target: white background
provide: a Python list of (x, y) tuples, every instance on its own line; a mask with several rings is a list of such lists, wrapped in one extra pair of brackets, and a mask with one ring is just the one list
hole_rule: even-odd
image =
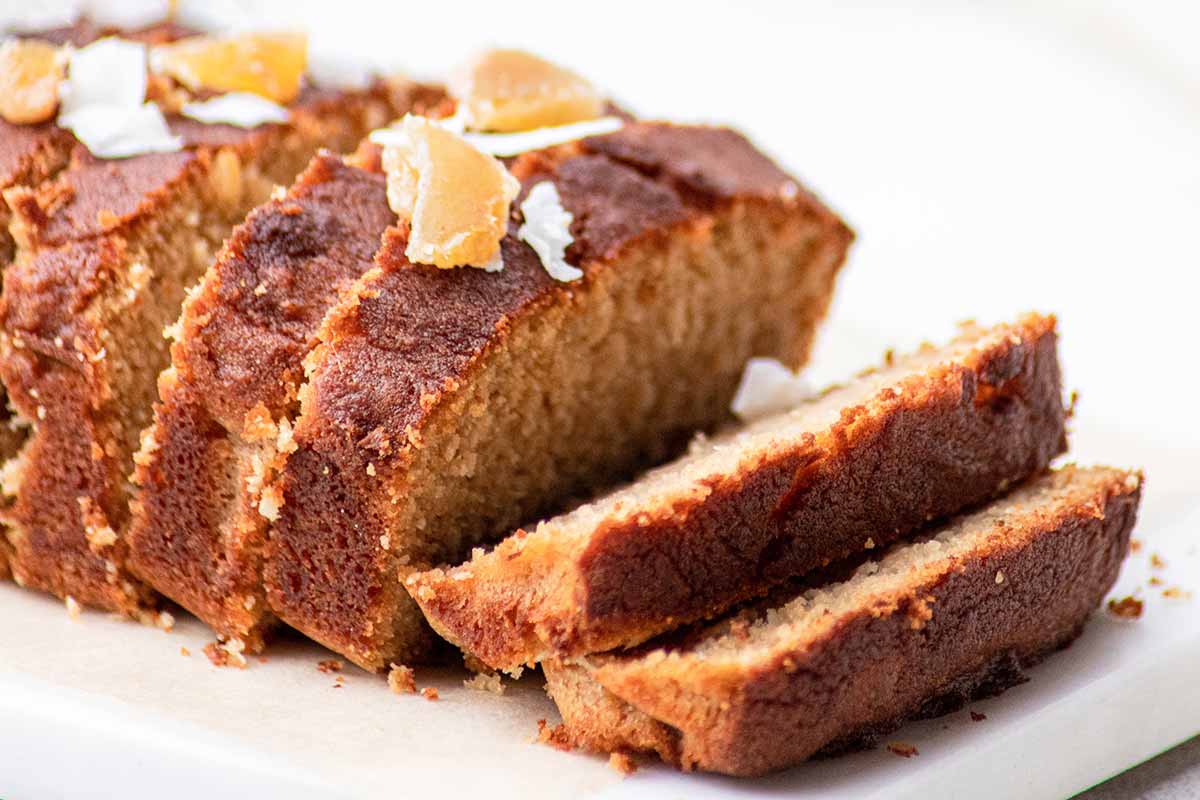
[[(448, 698), (440, 705), (392, 697), (368, 676), (352, 672), (344, 690), (313, 669), (319, 652), (296, 643), (245, 673), (212, 670), (198, 654), (204, 632), (186, 623), (172, 637), (91, 615), (71, 624), (56, 603), (0, 589), (0, 701), (0, 797), (43, 797), (75, 771), (50, 769), (65, 753), (83, 759), (92, 781), (73, 785), (77, 797), (136, 763), (150, 788), (157, 776), (187, 795), (256, 780), (330, 781), (357, 788), (418, 787), (535, 793), (761, 791), (786, 787), (793, 796), (932, 793), (936, 796), (1065, 796), (1200, 731), (1200, 570), (1195, 555), (1200, 503), (1200, 427), (1196, 413), (1200, 229), (1200, 17), (1192, 4), (1073, 2), (787, 3), (783, 2), (423, 3), (296, 0), (227, 5), (242, 16), (278, 26), (309, 26), (320, 49), (339, 48), (375, 62), (434, 76), (475, 45), (502, 44), (531, 48), (578, 68), (643, 117), (729, 122), (744, 130), (847, 218), (859, 235), (810, 374), (818, 385), (874, 361), (882, 347), (944, 337), (958, 318), (997, 320), (1031, 308), (1059, 314), (1067, 383), (1082, 394), (1073, 439), (1077, 457), (1146, 467), (1149, 489), (1138, 535), (1168, 556), (1169, 578), (1199, 592), (1192, 604), (1168, 603), (1150, 593), (1147, 617), (1132, 627), (1100, 618), (1076, 647), (1035, 673), (1033, 683), (989, 704), (987, 723), (935, 722), (904, 732), (923, 752), (909, 762), (879, 753), (795, 772), (766, 786), (680, 778), (654, 769), (621, 783), (601, 763), (524, 745), (536, 718), (553, 713), (533, 683), (498, 698), (455, 690), (456, 676), (431, 676)], [(1123, 578), (1125, 592), (1144, 586), (1144, 554)]]

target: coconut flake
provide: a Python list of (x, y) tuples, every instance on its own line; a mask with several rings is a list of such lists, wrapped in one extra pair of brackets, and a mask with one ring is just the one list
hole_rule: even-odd
[(71, 52), (67, 77), (60, 87), (59, 126), (70, 130), (98, 158), (122, 158), (145, 153), (178, 151), (182, 146), (181, 138), (172, 135), (160, 110), (156, 105), (144, 102), (146, 87), (146, 52), (143, 44), (108, 37), (88, 46)]
[(565, 261), (565, 250), (574, 241), (569, 229), (574, 217), (563, 207), (555, 185), (549, 181), (542, 181), (533, 186), (521, 206), (521, 211), (525, 221), (518, 230), (518, 238), (530, 245), (538, 255), (545, 269), (556, 281), (568, 282), (583, 277), (583, 272)]
[(499, 157), (509, 157), (533, 150), (538, 150), (592, 136), (608, 134), (618, 130), (626, 124), (619, 118), (610, 116), (571, 124), (547, 127), (515, 133), (465, 133), (464, 138), (482, 152)]
[(230, 92), (202, 102), (191, 102), (184, 104), (181, 110), (181, 115), (206, 124), (226, 124), (244, 128), (251, 128), (270, 123), (285, 123), (291, 118), (287, 109), (259, 95), (245, 92)]
[(731, 405), (732, 412), (743, 421), (749, 421), (790, 409), (812, 396), (807, 381), (798, 376), (777, 360), (769, 358), (751, 358), (746, 365), (739, 385)]
[(103, 27), (131, 30), (148, 27), (170, 17), (173, 3), (169, 0), (89, 0), (82, 4), (82, 13), (91, 21)]

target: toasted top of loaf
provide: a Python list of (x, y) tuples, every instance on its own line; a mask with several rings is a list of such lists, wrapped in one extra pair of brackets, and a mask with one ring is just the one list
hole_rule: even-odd
[(552, 654), (569, 656), (631, 646), (665, 630), (720, 611), (779, 582), (860, 550), (882, 546), (933, 519), (956, 513), (1041, 470), (1066, 446), (1053, 318), (1029, 314), (1015, 323), (986, 328), (968, 324), (953, 342), (896, 359), (791, 410), (694, 442), (689, 453), (631, 484), (513, 536), (461, 566), (409, 575), (406, 585), (437, 631), (495, 668), (512, 668)]
[[(579, 663), (610, 696), (632, 706), (623, 711), (563, 663), (550, 664), (551, 686), (570, 711), (580, 742), (620, 747), (615, 730), (631, 743), (639, 741), (681, 765), (739, 774), (757, 774), (792, 764), (820, 750), (888, 727), (962, 689), (986, 690), (989, 678), (1011, 684), (998, 671), (1007, 660), (1018, 669), (1071, 639), (1112, 584), (1126, 552), (1140, 496), (1141, 475), (1123, 469), (1070, 467), (1038, 478), (991, 505), (956, 520), (859, 567), (848, 580), (800, 587), (793, 593), (633, 653), (594, 656)], [(576, 704), (582, 691), (603, 699), (590, 710)]]
[[(850, 237), (844, 225), (738, 134), (729, 130), (635, 122), (612, 134), (518, 157), (510, 168), (526, 192), (540, 181), (551, 180), (573, 220), (567, 259), (585, 272), (582, 279), (564, 284), (551, 278), (532, 249), (518, 238), (515, 219), (502, 243), (503, 271), (443, 270), (408, 262), (404, 227), (386, 233), (375, 265), (326, 317), (310, 361), (294, 438), (299, 449), (288, 457), (267, 568), (271, 602), (287, 622), (365, 664), (379, 657), (362, 654), (413, 634), (391, 634), (401, 615), (411, 627), (419, 618), (395, 578), (396, 568), (462, 556), (464, 548), (614, 479), (676, 447), (684, 431), (723, 420), (742, 362), (753, 353), (771, 353), (795, 363), (803, 359)], [(730, 296), (735, 263), (763, 278), (761, 302), (777, 304), (752, 316), (743, 306), (718, 306), (712, 295)], [(628, 328), (636, 328), (643, 352), (625, 352), (623, 377), (607, 348), (633, 348)], [(605, 436), (601, 427), (639, 407), (644, 413)], [(585, 438), (567, 432), (592, 424)], [(704, 304), (687, 317), (686, 303)]]

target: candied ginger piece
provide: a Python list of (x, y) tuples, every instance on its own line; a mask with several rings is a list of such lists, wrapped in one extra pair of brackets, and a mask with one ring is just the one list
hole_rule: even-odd
[(462, 265), (495, 269), (500, 243), (506, 232), (511, 203), (519, 191), (519, 183), (496, 159), (477, 150), (456, 134), (423, 117), (409, 115), (391, 129), (381, 158), (387, 180), (389, 205), (400, 218), (410, 222), (410, 232), (405, 254), (411, 262), (449, 268)]
[(66, 59), (64, 51), (45, 42), (29, 40), (11, 39), (0, 44), (0, 117), (13, 124), (29, 124), (41, 122), (53, 117), (59, 104), (58, 89), (65, 77)]
[(279, 104), (288, 104), (298, 96), (307, 64), (307, 36), (297, 33), (248, 33), (223, 37), (195, 36), (155, 47), (151, 52), (150, 62), (154, 72), (169, 76), (193, 91), (205, 89), (220, 92), (245, 92), (258, 95)]
[(459, 101), (459, 113), (469, 129), (482, 131), (513, 132), (567, 124), (596, 118), (604, 112), (604, 98), (589, 82), (572, 72), (531, 54), (520, 50), (495, 49), (483, 52), (455, 72), (448, 82), (449, 93)]

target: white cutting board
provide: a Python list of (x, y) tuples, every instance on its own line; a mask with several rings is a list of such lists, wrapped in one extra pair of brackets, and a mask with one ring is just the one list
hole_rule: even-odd
[[(1059, 313), (1067, 384), (1082, 393), (1073, 441), (1076, 459), (1145, 467), (1148, 487), (1136, 536), (1145, 544), (1126, 566), (1117, 594), (1141, 591), (1146, 614), (1132, 624), (1099, 614), (1076, 645), (1031, 672), (1033, 681), (973, 707), (988, 719), (973, 723), (966, 712), (906, 727), (892, 738), (917, 745), (921, 755), (907, 760), (880, 750), (802, 767), (764, 781), (736, 781), (646, 768), (624, 780), (598, 759), (530, 744), (539, 718), (556, 719), (534, 675), (499, 697), (463, 689), (458, 672), (418, 673), (418, 683), (439, 688), (439, 702), (391, 694), (379, 679), (348, 667), (342, 689), (315, 665), (331, 654), (298, 640), (286, 641), (244, 671), (212, 668), (200, 652), (208, 637), (196, 621), (182, 618), (172, 634), (87, 613), (72, 621), (59, 602), (0, 585), (0, 798), (4, 798), (422, 796), (487, 792), (489, 797), (684, 797), (780, 794), (817, 798), (1064, 798), (1200, 732), (1200, 432), (1193, 398), (1200, 396), (1195, 366), (1200, 204), (1200, 65), (1189, 55), (1197, 12), (1163, 3), (1134, 25), (1091, 4), (938, 2), (918, 13), (887, 4), (721, 3), (703, 0), (678, 5), (614, 0), (584, 13), (571, 4), (459, 3), (386, 4), (268, 1), (266, 19), (313, 26), (322, 44), (434, 70), (475, 42), (525, 45), (574, 64), (644, 114), (734, 121), (844, 213), (860, 235), (810, 373), (816, 386), (876, 360), (883, 347), (945, 337), (958, 317), (1000, 320), (1028, 307)], [(1147, 585), (1151, 552), (1164, 558), (1163, 580), (1197, 593), (1191, 601), (1169, 601)], [(455, 47), (431, 32), (450, 25), (465, 36)], [(27, 1), (0, 0), (1, 13)]]

